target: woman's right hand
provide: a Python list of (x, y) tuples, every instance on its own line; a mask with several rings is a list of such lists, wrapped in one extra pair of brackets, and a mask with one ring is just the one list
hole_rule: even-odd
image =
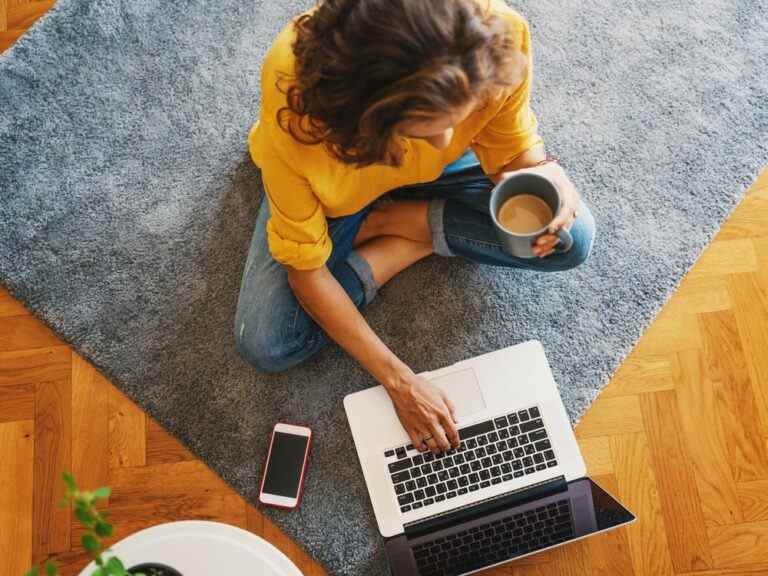
[(425, 450), (423, 439), (427, 437), (426, 448), (436, 452), (447, 451), (452, 447), (457, 448), (460, 442), (455, 417), (455, 407), (441, 389), (414, 373), (410, 372), (400, 376), (395, 384), (386, 386), (401, 422), (411, 439), (413, 446), (418, 450)]

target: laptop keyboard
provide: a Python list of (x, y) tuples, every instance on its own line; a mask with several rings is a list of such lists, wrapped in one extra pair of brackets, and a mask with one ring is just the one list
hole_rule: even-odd
[(558, 464), (538, 407), (535, 406), (459, 429), (460, 446), (438, 455), (431, 452), (419, 452), (410, 444), (384, 451), (394, 489), (401, 512), (406, 513), (472, 492), (553, 467)]
[(557, 544), (573, 537), (573, 531), (570, 507), (570, 499), (565, 498), (540, 507), (499, 519), (489, 523), (451, 534), (417, 546), (412, 549), (421, 576), (430, 576), (458, 574), (477, 569), (521, 555)]

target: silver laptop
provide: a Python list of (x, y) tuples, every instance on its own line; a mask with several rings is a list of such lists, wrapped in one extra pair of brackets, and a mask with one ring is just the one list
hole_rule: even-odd
[(415, 450), (400, 423), (385, 388), (378, 386), (345, 396), (344, 404), (355, 444), (393, 576), (419, 576), (467, 574), (629, 523), (636, 517), (586, 475), (586, 468), (540, 342), (529, 341), (421, 375), (442, 389), (455, 403), (461, 446), (440, 455)]

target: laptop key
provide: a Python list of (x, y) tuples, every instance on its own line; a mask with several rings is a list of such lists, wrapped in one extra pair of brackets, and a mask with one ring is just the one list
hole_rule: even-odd
[(474, 472), (469, 475), (469, 479), (471, 483), (476, 484), (480, 482), (480, 478), (478, 474)]
[(490, 474), (488, 470), (484, 469), (479, 472), (479, 474), (481, 479), (483, 480), (487, 480), (490, 478)]
[(487, 457), (486, 457), (481, 460), (482, 465), (484, 468), (488, 468), (492, 465), (492, 461), (491, 458)]
[(392, 482), (396, 484), (410, 479), (410, 474), (408, 470), (404, 470), (404, 471), (396, 473), (391, 475)]
[(533, 455), (533, 459), (535, 463), (540, 464), (544, 462), (544, 458), (543, 454), (539, 453), (536, 453)]
[(422, 507), (423, 506), (422, 502), (417, 501), (412, 504), (412, 509), (418, 509)]
[(420, 469), (421, 469), (422, 474), (427, 474), (431, 473), (432, 469), (430, 464), (423, 464)]
[(532, 458), (529, 456), (525, 456), (522, 461), (524, 466), (527, 467), (533, 466), (534, 463)]
[(476, 439), (472, 438), (466, 441), (466, 445), (468, 449), (472, 449), (476, 448), (477, 444), (477, 443)]
[(481, 447), (480, 447), (475, 450), (475, 453), (478, 458), (482, 458), (486, 456), (486, 452), (485, 448)]
[(427, 478), (423, 476), (420, 476), (416, 481), (417, 485), (419, 488), (423, 488), (427, 486), (428, 484)]
[(440, 483), (435, 486), (435, 487), (438, 493), (439, 494), (443, 494), (447, 492), (447, 488), (445, 484), (444, 483)]
[(551, 460), (546, 462), (548, 468), (549, 467), (553, 467), (557, 465), (557, 461), (555, 460)]
[(458, 467), (454, 467), (449, 470), (449, 475), (451, 478), (455, 478), (459, 476), (460, 475), (460, 471)]
[(428, 498), (424, 500), (423, 504), (426, 506), (430, 505), (434, 503), (434, 499), (432, 498)]
[(410, 493), (406, 493), (399, 496), (398, 497), (398, 503), (402, 506), (407, 504), (411, 504), (414, 500), (414, 496)]
[(500, 477), (495, 477), (491, 479), (491, 484), (493, 485), (501, 483), (501, 481), (502, 481)]
[(532, 442), (536, 442), (543, 439), (547, 439), (547, 433), (545, 429), (541, 428), (528, 433), (529, 437)]
[(449, 476), (447, 471), (446, 470), (442, 470), (437, 474), (439, 481), (447, 481)]
[(453, 498), (457, 496), (457, 492), (453, 491), (446, 493), (447, 498), (449, 499)]
[(400, 483), (395, 486), (395, 491), (397, 495), (403, 494), (406, 490), (405, 484), (404, 483)]
[(412, 491), (416, 489), (416, 484), (414, 480), (408, 480), (406, 483), (406, 488), (410, 491)]
[(519, 445), (524, 446), (522, 445), (528, 444), (529, 440), (528, 436), (526, 434), (522, 434), (517, 437), (517, 438)]
[(529, 444), (524, 447), (524, 449), (526, 454), (529, 455), (534, 454), (532, 453), (536, 452), (535, 446), (533, 444)]
[(489, 444), (491, 445), (487, 446), (486, 451), (487, 454), (492, 455), (496, 453), (497, 451), (495, 444)]
[(548, 450), (551, 448), (551, 444), (549, 440), (545, 439), (536, 443), (535, 446), (537, 451), (543, 451)]
[(434, 497), (437, 493), (435, 487), (433, 486), (429, 486), (424, 489), (426, 496), (430, 497)]
[(511, 450), (506, 450), (503, 455), (503, 459), (506, 461), (509, 461), (513, 459), (513, 454)]
[(468, 464), (462, 464), (459, 468), (461, 474), (468, 474), (470, 471), (470, 465)]
[(501, 475), (501, 469), (497, 466), (495, 466), (490, 469), (490, 474), (495, 477)]
[(458, 454), (453, 458), (455, 466), (456, 465), (459, 465), (463, 463), (464, 463), (464, 455), (462, 454)]
[(488, 442), (495, 443), (497, 440), (498, 442), (498, 435), (496, 432), (492, 432), (487, 435)]
[(395, 449), (385, 450), (384, 455), (386, 457), (391, 457), (395, 455)]
[(446, 468), (452, 467), (454, 463), (452, 457), (449, 456), (442, 459), (443, 465)]
[(431, 452), (426, 452), (422, 454), (425, 463), (426, 462), (430, 462), (435, 459), (435, 457), (434, 453), (430, 451)]
[(411, 474), (412, 478), (417, 478), (421, 476), (422, 476), (422, 472), (420, 468), (419, 467), (415, 467), (411, 469)]
[(409, 505), (404, 505), (406, 506), (401, 506), (401, 512), (403, 513), (407, 512), (411, 510), (411, 506)]
[(518, 470), (513, 473), (513, 477), (516, 478), (522, 477), (524, 474), (525, 473), (521, 470)]
[(440, 502), (445, 500), (446, 499), (445, 495), (441, 494), (437, 494), (439, 495), (435, 496), (435, 502)]
[(510, 474), (512, 472), (512, 468), (510, 464), (509, 463), (505, 463), (501, 465), (501, 469), (503, 473), (508, 474)]
[(461, 476), (457, 479), (459, 486), (464, 487), (468, 485), (469, 481), (467, 477), (465, 476)]
[(540, 471), (546, 469), (547, 465), (542, 463), (540, 464), (539, 464), (535, 467), (537, 471)]
[(526, 468), (524, 471), (526, 475), (530, 474), (536, 471), (535, 470), (533, 467), (529, 467), (531, 468)]
[(503, 459), (501, 454), (494, 454), (492, 458), (492, 462), (497, 465), (502, 463)]
[(511, 425), (517, 424), (519, 422), (519, 418), (517, 414), (518, 413), (512, 413), (507, 416), (510, 424)]
[(480, 485), (481, 488), (486, 488), (490, 486), (490, 481), (482, 481)]
[(481, 436), (477, 437), (477, 442), (479, 446), (482, 446), (488, 443), (488, 439), (484, 436)]
[(545, 459), (549, 460), (553, 460), (555, 457), (554, 452), (551, 450), (549, 450), (545, 452), (544, 451), (544, 455)]
[(468, 487), (468, 489), (471, 493), (472, 492), (479, 490), (479, 485), (477, 484), (473, 484)]
[(474, 451), (468, 451), (465, 456), (465, 461), (468, 462), (469, 462), (475, 459), (476, 457), (476, 453), (475, 455)]
[(533, 407), (529, 409), (529, 413), (532, 418), (537, 418), (540, 416), (540, 412), (538, 407)]
[(513, 479), (513, 475), (511, 474), (505, 474), (502, 476), (502, 480), (505, 481), (505, 482)]
[(499, 452), (503, 452), (504, 451), (508, 448), (506, 440), (502, 440), (496, 444), (496, 447)]
[(520, 423), (520, 428), (523, 433), (526, 433), (539, 428), (543, 428), (543, 424), (542, 419), (538, 418), (536, 419)]
[(525, 456), (525, 451), (520, 447), (513, 449), (514, 458), (521, 458)]
[(510, 448), (514, 448), (518, 446), (519, 444), (517, 437), (511, 437), (508, 441), (508, 447)]
[(472, 471), (477, 471), (481, 469), (482, 467), (482, 465), (480, 461), (476, 460), (472, 462), (470, 466)]
[(397, 461), (389, 464), (388, 467), (390, 473), (394, 473), (402, 471), (411, 468), (412, 464), (411, 459), (407, 457), (407, 459)]
[(443, 463), (439, 460), (437, 460), (432, 463), (432, 467), (433, 471), (438, 472), (442, 470), (443, 468)]
[(456, 490), (458, 487), (457, 481), (452, 479), (447, 482), (447, 486), (449, 490)]
[(438, 481), (437, 475), (435, 474), (429, 474), (427, 477), (427, 479), (430, 485), (433, 485), (437, 483)]
[(463, 495), (468, 493), (468, 489), (465, 487), (461, 487), (463, 488), (459, 488), (459, 489), (457, 492), (458, 495)]
[(414, 492), (414, 495), (415, 499), (419, 500), (423, 500), (425, 497), (424, 491), (420, 489)]

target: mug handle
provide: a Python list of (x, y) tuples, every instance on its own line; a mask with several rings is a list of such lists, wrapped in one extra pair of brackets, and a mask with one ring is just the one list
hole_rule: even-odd
[(560, 241), (558, 245), (555, 249), (555, 253), (565, 253), (569, 251), (572, 247), (574, 242), (573, 238), (571, 234), (568, 230), (562, 228), (557, 231), (556, 235), (559, 237)]

